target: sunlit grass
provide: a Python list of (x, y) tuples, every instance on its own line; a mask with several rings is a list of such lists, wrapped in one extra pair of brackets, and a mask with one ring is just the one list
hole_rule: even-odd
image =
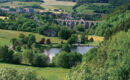
[[(26, 34), (24, 35), (34, 34), (36, 37), (37, 42), (41, 40), (41, 38), (50, 39), (52, 43), (61, 43), (62, 40), (56, 37), (46, 37), (42, 35), (40, 35), (36, 33), (26, 32), (17, 31), (5, 30), (1, 30), (0, 28), (0, 45), (11, 45), (10, 39), (11, 40), (13, 38), (18, 38), (19, 34)], [(65, 41), (64, 39), (63, 41)]]
[(31, 71), (35, 71), (36, 73), (36, 75), (40, 77), (41, 76), (45, 77), (47, 80), (66, 80), (66, 77), (69, 71), (69, 69), (60, 68), (54, 67), (44, 67), (46, 68), (40, 67), (42, 68), (38, 67), (34, 67), (21, 65), (10, 64), (4, 63), (0, 63), (0, 68), (9, 67), (9, 68), (13, 68), (18, 70), (21, 69), (26, 69)]

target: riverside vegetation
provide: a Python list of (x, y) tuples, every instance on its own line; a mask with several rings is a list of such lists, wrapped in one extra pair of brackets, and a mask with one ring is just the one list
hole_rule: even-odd
[[(12, 80), (18, 79), (19, 80), (129, 80), (130, 74), (130, 50), (129, 52), (130, 44), (130, 3), (123, 5), (124, 2), (129, 2), (129, 0), (123, 1), (125, 0), (120, 0), (116, 2), (111, 0), (108, 2), (106, 2), (107, 7), (105, 7), (105, 11), (98, 12), (97, 8), (95, 13), (108, 14), (101, 18), (102, 22), (92, 27), (87, 30), (81, 24), (77, 25), (72, 29), (67, 28), (69, 27), (62, 26), (58, 23), (52, 19), (58, 18), (62, 18), (58, 15), (53, 13), (46, 12), (43, 14), (11, 14), (6, 12), (0, 11), (0, 16), (9, 17), (4, 19), (0, 19), (0, 41), (4, 40), (8, 42), (0, 46), (0, 79), (3, 80), (7, 79)], [(98, 46), (89, 50), (89, 52), (82, 54), (75, 52), (71, 52), (70, 49), (76, 45), (79, 38), (81, 39), (81, 44), (85, 45), (86, 44), (94, 43), (97, 39), (93, 36), (102, 36), (103, 39), (99, 41)], [(59, 47), (63, 50), (57, 54), (53, 58), (50, 62), (49, 56), (42, 53), (45, 49), (52, 47)], [(73, 8), (75, 12), (77, 12), (77, 8), (89, 4), (87, 3), (94, 4), (90, 7), (94, 9), (95, 2), (98, 2), (98, 0), (93, 0), (89, 1), (83, 0), (78, 0), (77, 5)], [(101, 17), (92, 17), (88, 19), (95, 20)], [(112, 8), (107, 8), (111, 5), (115, 6)], [(110, 11), (114, 9), (114, 7), (117, 7), (113, 12)], [(84, 19), (87, 18), (85, 15), (82, 15)], [(34, 20), (34, 17), (38, 19), (38, 21)], [(122, 5), (122, 6), (118, 7), (118, 5)], [(18, 36), (14, 36), (15, 33)], [(71, 13), (75, 15), (76, 17), (75, 13)], [(80, 14), (77, 15), (81, 17)], [(105, 0), (101, 0), (102, 2)], [(47, 34), (47, 32), (51, 32)]]

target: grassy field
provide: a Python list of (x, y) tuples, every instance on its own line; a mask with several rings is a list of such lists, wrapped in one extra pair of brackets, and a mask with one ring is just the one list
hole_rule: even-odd
[(111, 4), (107, 3), (90, 3), (92, 4), (88, 3), (90, 4), (85, 4), (78, 7), (76, 9), (79, 14), (83, 14), (83, 13), (91, 15), (96, 14), (93, 9), (90, 9), (89, 7), (90, 5), (101, 6), (107, 6)]
[(38, 41), (42, 40), (40, 39), (43, 38), (43, 37), (47, 39), (50, 39), (52, 43), (60, 43), (61, 41), (62, 40), (56, 37), (46, 37), (42, 35), (37, 34), (37, 33), (23, 32), (17, 31), (3, 30), (0, 29), (0, 45), (11, 45), (10, 41), (12, 38), (16, 38), (20, 35), (18, 34), (26, 34), (24, 35), (33, 34), (36, 36), (36, 40)]
[(46, 9), (46, 11), (47, 11), (51, 9), (57, 9), (64, 10), (64, 11), (69, 13), (72, 12), (72, 7), (77, 3), (68, 1), (63, 1), (49, 0), (44, 0), (45, 3), (43, 3), (40, 5)]
[(27, 69), (31, 71), (35, 71), (37, 76), (40, 76), (38, 77), (42, 76), (46, 78), (48, 80), (66, 80), (66, 77), (69, 71), (69, 69), (66, 69), (54, 67), (49, 67), (43, 68), (35, 67), (20, 65), (8, 64), (4, 63), (0, 63), (0, 68), (8, 67), (13, 68), (18, 70), (21, 69)]
[(100, 41), (100, 42), (104, 41), (104, 37), (98, 36), (88, 36), (89, 41), (91, 37), (92, 38), (93, 38), (94, 41)]
[(45, 5), (49, 6), (56, 5), (69, 6), (73, 6), (77, 3), (68, 1), (62, 1), (50, 0), (44, 0), (45, 3), (41, 4), (44, 6)]
[(25, 2), (17, 1), (13, 1), (13, 3), (9, 2), (5, 3), (0, 3), (0, 7), (3, 6), (9, 6), (14, 8), (17, 7), (22, 7), (26, 6), (39, 5), (42, 3), (38, 2)]

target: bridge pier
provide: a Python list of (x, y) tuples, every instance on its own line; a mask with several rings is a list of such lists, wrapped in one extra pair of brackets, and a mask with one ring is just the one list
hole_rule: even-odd
[(101, 22), (99, 21), (91, 21), (77, 20), (68, 20), (56, 19), (56, 21), (61, 23), (61, 25), (67, 26), (71, 29), (75, 26), (79, 24), (83, 24), (85, 27), (85, 29), (87, 29), (93, 26), (94, 25), (98, 24), (99, 23)]

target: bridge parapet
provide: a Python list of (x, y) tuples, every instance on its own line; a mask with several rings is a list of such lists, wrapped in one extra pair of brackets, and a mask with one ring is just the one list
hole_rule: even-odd
[[(62, 25), (67, 26), (71, 28), (79, 24), (83, 24), (84, 25), (86, 29), (87, 29), (93, 26), (94, 25), (95, 25), (101, 22), (102, 21), (98, 21), (84, 20), (75, 20), (61, 19), (55, 19), (55, 21), (60, 22)], [(86, 26), (87, 26), (88, 27), (86, 27)]]

